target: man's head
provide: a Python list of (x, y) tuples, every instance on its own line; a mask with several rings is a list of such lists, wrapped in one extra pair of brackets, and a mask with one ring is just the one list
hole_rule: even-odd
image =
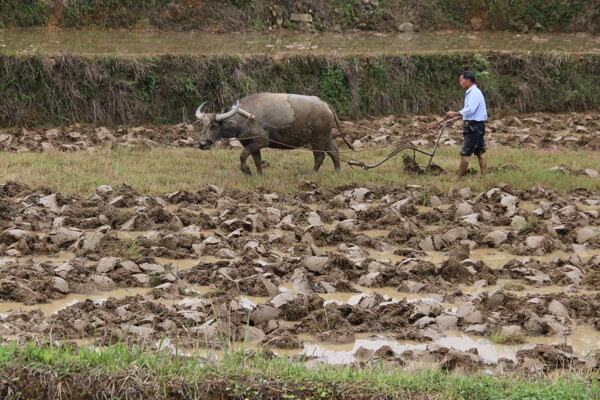
[(459, 79), (459, 85), (465, 90), (469, 88), (476, 83), (476, 79), (475, 74), (469, 71), (464, 71), (460, 74)]

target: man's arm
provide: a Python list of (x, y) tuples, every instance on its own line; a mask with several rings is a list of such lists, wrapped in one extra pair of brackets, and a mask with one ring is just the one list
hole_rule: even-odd
[(427, 129), (429, 130), (434, 129), (438, 127), (443, 123), (445, 123), (451, 125), (455, 122), (464, 118), (460, 112), (455, 112), (449, 111), (443, 119), (436, 123), (429, 125)]
[(448, 118), (447, 124), (451, 125), (455, 122), (463, 119), (463, 115), (459, 112), (455, 112), (454, 114), (453, 112), (453, 118), (452, 116), (449, 120)]
[[(448, 111), (446, 114), (446, 117), (449, 118), (455, 118), (461, 119), (463, 118), (463, 114), (462, 116), (461, 112)], [(455, 120), (456, 121), (458, 119), (455, 119)]]

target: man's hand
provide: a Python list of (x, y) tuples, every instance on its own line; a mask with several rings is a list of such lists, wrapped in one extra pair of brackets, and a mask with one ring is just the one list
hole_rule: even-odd
[(446, 119), (454, 118), (459, 116), (462, 117), (462, 113), (461, 115), (460, 112), (448, 111), (446, 114)]
[(463, 118), (461, 114), (457, 112), (455, 116), (447, 120), (446, 124), (450, 125), (454, 124), (456, 121), (464, 119)]
[(448, 114), (449, 113), (447, 113), (442, 120), (439, 121), (428, 126), (427, 129), (428, 130), (436, 129), (437, 128), (443, 123), (449, 119)]

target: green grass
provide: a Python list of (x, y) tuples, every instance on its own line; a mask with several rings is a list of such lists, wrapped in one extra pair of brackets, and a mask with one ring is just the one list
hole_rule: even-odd
[(47, 55), (37, 52), (31, 55), (0, 54), (0, 111), (0, 127), (25, 126), (34, 127), (84, 123), (107, 126), (153, 124), (173, 124), (192, 118), (195, 107), (205, 101), (210, 101), (210, 109), (230, 108), (238, 99), (256, 92), (285, 92), (320, 96), (334, 106), (340, 119), (355, 119), (390, 115), (441, 114), (449, 109), (461, 107), (464, 94), (456, 82), (456, 72), (468, 69), (477, 74), (491, 114), (509, 113), (588, 111), (600, 109), (600, 54), (509, 53), (489, 51), (415, 54), (383, 54), (343, 55), (289, 54), (276, 59), (259, 55), (170, 55), (135, 57), (121, 57), (117, 55), (80, 56), (71, 54)]
[(498, 344), (520, 344), (525, 343), (525, 339), (524, 335), (520, 333), (516, 334), (506, 334), (501, 331), (495, 331), (490, 337), (491, 342)]
[[(443, 191), (465, 187), (480, 191), (492, 188), (502, 181), (521, 191), (536, 186), (554, 189), (562, 194), (578, 187), (596, 191), (600, 186), (600, 181), (580, 175), (566, 175), (549, 172), (549, 168), (564, 163), (572, 169), (592, 168), (600, 171), (600, 159), (595, 152), (566, 150), (560, 151), (542, 152), (501, 147), (491, 148), (488, 152), (488, 164), (491, 168), (512, 163), (521, 169), (491, 173), (482, 179), (479, 175), (466, 177), (460, 182), (449, 181), (459, 165), (458, 148), (442, 147), (433, 161), (449, 171), (449, 175), (435, 176), (419, 176), (404, 173), (400, 154), (378, 168), (365, 171), (359, 168), (343, 165), (341, 173), (335, 173), (331, 161), (327, 158), (318, 173), (312, 173), (312, 154), (305, 151), (264, 150), (263, 158), (271, 164), (264, 171), (264, 176), (244, 176), (239, 169), (239, 150), (209, 150), (162, 148), (151, 149), (105, 148), (90, 154), (86, 152), (41, 154), (35, 153), (2, 153), (0, 160), (0, 175), (3, 180), (14, 180), (34, 187), (49, 186), (65, 194), (93, 194), (97, 186), (105, 184), (115, 187), (125, 183), (146, 194), (158, 194), (178, 190), (195, 190), (212, 184), (228, 189), (254, 190), (258, 188), (281, 193), (297, 191), (303, 182), (310, 181), (326, 189), (346, 184), (361, 185), (373, 184), (402, 186), (408, 184), (426, 185), (433, 184)], [(390, 152), (392, 148), (342, 154), (369, 163), (377, 162)], [(471, 166), (478, 169), (476, 160), (472, 160)], [(427, 160), (423, 157), (417, 160), (423, 164)], [(254, 172), (254, 165), (249, 157), (249, 164)]]
[[(486, 400), (499, 399), (523, 400), (528, 399), (592, 399), (600, 397), (600, 388), (594, 375), (574, 374), (567, 378), (551, 379), (547, 377), (526, 378), (518, 375), (495, 377), (484, 375), (458, 375), (432, 370), (410, 372), (377, 364), (363, 368), (357, 366), (345, 368), (327, 365), (310, 368), (285, 358), (271, 358), (261, 351), (249, 353), (242, 351), (225, 352), (220, 360), (208, 362), (202, 356), (181, 356), (167, 350), (152, 351), (138, 347), (128, 347), (122, 344), (102, 348), (94, 347), (53, 346), (37, 343), (19, 345), (12, 342), (0, 346), (0, 373), (7, 378), (4, 385), (23, 395), (12, 398), (29, 398), (43, 393), (62, 394), (59, 398), (68, 398), (70, 379), (79, 378), (77, 390), (94, 389), (94, 383), (106, 379), (128, 377), (119, 384), (95, 388), (114, 398), (123, 395), (122, 391), (138, 386), (141, 392), (149, 382), (162, 389), (154, 398), (178, 398), (176, 389), (187, 394), (185, 398), (215, 398), (205, 396), (215, 390), (225, 398), (247, 399), (271, 399), (278, 398), (301, 399), (365, 399), (369, 398), (412, 399)], [(30, 378), (36, 376), (44, 377), (43, 387), (36, 392), (40, 384)], [(51, 392), (59, 380), (63, 383), (62, 392)]]
[[(411, 21), (421, 30), (444, 29), (470, 29), (469, 18), (474, 11), (482, 11), (487, 17), (486, 29), (515, 29), (521, 24), (533, 28), (536, 23), (541, 23), (542, 30), (557, 31), (598, 31), (597, 24), (599, 12), (596, 3), (592, 0), (485, 0), (467, 3), (461, 0), (397, 1), (385, 0), (366, 2), (359, 0), (304, 0), (298, 4), (291, 1), (279, 1), (273, 10), (283, 17), (283, 27), (298, 28), (297, 24), (289, 19), (289, 14), (296, 12), (310, 12), (314, 19), (313, 27), (318, 30), (333, 31), (352, 29), (389, 31), (395, 29), (394, 21)], [(200, 29), (227, 31), (252, 29), (265, 30), (274, 23), (262, 1), (240, 0), (220, 1), (214, 0), (175, 2), (156, 0), (1, 0), (0, 5), (0, 19), (9, 26), (43, 26), (50, 22), (65, 27), (90, 27), (131, 28), (138, 21), (148, 20), (155, 26), (165, 29), (181, 30)]]

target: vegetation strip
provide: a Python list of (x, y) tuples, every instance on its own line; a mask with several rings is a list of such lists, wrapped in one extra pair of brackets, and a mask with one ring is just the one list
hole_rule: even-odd
[(11, 342), (0, 347), (1, 375), (0, 394), (7, 399), (83, 399), (93, 393), (96, 397), (131, 399), (150, 395), (156, 399), (210, 399), (214, 398), (251, 399), (350, 399), (566, 399), (591, 399), (600, 397), (600, 388), (593, 376), (575, 375), (568, 378), (551, 379), (546, 377), (527, 379), (517, 376), (494, 378), (484, 375), (459, 376), (437, 371), (410, 372), (399, 369), (388, 369), (377, 365), (345, 368), (326, 366), (310, 368), (288, 359), (272, 358), (265, 352), (227, 351), (222, 359), (210, 362), (199, 356), (176, 355), (164, 350), (153, 350), (119, 344), (105, 348), (29, 343), (21, 345)]
[[(334, 174), (331, 162), (323, 164), (322, 173), (308, 174), (312, 165), (312, 153), (300, 151), (265, 151), (262, 157), (270, 163), (263, 177), (258, 176), (246, 177), (238, 170), (239, 156), (237, 151), (213, 150), (205, 152), (195, 149), (133, 149), (123, 148), (99, 150), (91, 154), (86, 152), (45, 154), (25, 153), (4, 153), (0, 161), (0, 173), (6, 180), (17, 180), (22, 183), (36, 187), (51, 184), (54, 189), (66, 194), (81, 194), (88, 195), (93, 192), (96, 186), (106, 184), (116, 186), (126, 183), (143, 193), (162, 193), (179, 190), (196, 190), (202, 186), (213, 184), (228, 189), (254, 190), (259, 186), (262, 190), (287, 193), (295, 192), (304, 181), (309, 180), (324, 188), (333, 188), (351, 182), (355, 185), (376, 183), (382, 185), (400, 185), (409, 184), (426, 185), (433, 184), (444, 192), (454, 188), (469, 187), (476, 191), (488, 190), (499, 182), (506, 182), (519, 191), (541, 184), (562, 193), (578, 188), (598, 190), (598, 180), (591, 179), (585, 175), (570, 175), (549, 170), (554, 166), (563, 164), (573, 169), (584, 169), (589, 168), (600, 171), (600, 161), (594, 152), (569, 150), (541, 153), (537, 150), (512, 149), (502, 146), (490, 151), (490, 166), (494, 168), (486, 178), (467, 178), (460, 182), (450, 182), (449, 177), (405, 174), (402, 157), (397, 156), (376, 170), (366, 171), (345, 165), (340, 173)], [(453, 171), (457, 167), (456, 148), (441, 148), (433, 161), (449, 171)], [(351, 155), (362, 160), (379, 160), (388, 153), (389, 149), (380, 149)], [(72, 171), (69, 177), (65, 175), (65, 170)]]
[(378, 115), (442, 113), (451, 105), (459, 108), (463, 94), (456, 80), (457, 74), (465, 68), (476, 72), (493, 116), (500, 112), (519, 113), (540, 111), (555, 112), (597, 110), (600, 106), (600, 55), (512, 54), (490, 52), (485, 54), (467, 53), (356, 56), (291, 55), (278, 59), (260, 56), (170, 56), (131, 58), (113, 56), (83, 57), (65, 54), (55, 56), (37, 55), (23, 57), (11, 55), (0, 56), (0, 89), (4, 95), (0, 98), (0, 127), (55, 125), (70, 123), (90, 123), (106, 125), (153, 123), (179, 123), (185, 120), (194, 121), (193, 112), (202, 102), (208, 101), (210, 110), (229, 109), (237, 99), (255, 92), (283, 92), (316, 95), (331, 104), (342, 119), (355, 119)]
[(404, 1), (380, 0), (371, 1), (345, 0), (325, 1), (321, 0), (283, 1), (232, 0), (226, 1), (213, 0), (176, 2), (165, 0), (98, 1), (94, 0), (3, 0), (0, 4), (0, 26), (46, 26), (104, 28), (126, 28), (188, 30), (192, 29), (225, 31), (281, 29), (297, 29), (331, 31), (354, 29), (388, 31), (401, 31), (467, 28), (501, 30), (507, 29), (525, 31), (529, 29), (557, 31), (579, 31), (598, 32), (600, 17), (594, 0), (552, 0), (470, 1), (452, 0)]

